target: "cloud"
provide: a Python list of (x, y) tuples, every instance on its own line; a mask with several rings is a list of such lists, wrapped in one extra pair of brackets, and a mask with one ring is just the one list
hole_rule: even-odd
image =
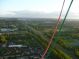
[(4, 17), (8, 16), (8, 17), (16, 14), (14, 12), (4, 11), (0, 11), (0, 17)]
[(4, 11), (2, 13), (1, 11), (0, 17), (20, 17), (24, 18), (22, 17), (27, 18), (50, 18), (58, 16), (56, 14), (58, 13), (47, 13), (41, 12), (29, 11), (16, 11), (10, 12), (12, 11), (8, 12)]
[[(11, 12), (4, 11), (0, 13), (0, 17), (15, 17), (28, 18), (57, 18), (59, 14), (59, 12), (46, 13), (42, 12), (29, 11), (24, 11), (26, 10), (22, 11), (9, 11)], [(79, 17), (79, 14), (76, 14), (71, 12), (69, 13), (67, 18), (73, 18), (71, 19), (75, 18), (79, 19), (78, 15)], [(62, 19), (65, 15), (65, 14), (64, 12), (62, 15)]]

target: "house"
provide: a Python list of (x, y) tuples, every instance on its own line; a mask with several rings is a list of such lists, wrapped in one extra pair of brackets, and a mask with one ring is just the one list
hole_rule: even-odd
[(12, 29), (10, 28), (1, 28), (0, 31), (3, 32), (12, 32), (18, 30), (17, 28)]
[(23, 45), (10, 45), (7, 47), (23, 47)]

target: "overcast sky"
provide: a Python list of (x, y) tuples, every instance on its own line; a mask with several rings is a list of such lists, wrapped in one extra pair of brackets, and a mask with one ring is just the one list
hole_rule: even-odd
[[(58, 16), (61, 9), (61, 8), (63, 1), (64, 0), (0, 0), (0, 16), (5, 16), (9, 15), (7, 16), (14, 15), (15, 16), (19, 11), (19, 15), (20, 14), (26, 15), (26, 17), (29, 13), (27, 15), (22, 13), (24, 10), (24, 13), (27, 13), (29, 10), (31, 16), (31, 11), (33, 13), (32, 16), (35, 12), (36, 14), (33, 16), (35, 17), (37, 13), (37, 16), (40, 12), (43, 17), (46, 13), (47, 16), (47, 13), (50, 17), (53, 16), (53, 17)], [(79, 0), (74, 0), (74, 2), (73, 3), (68, 17), (71, 18), (75, 18), (79, 19)], [(66, 0), (66, 2), (64, 8), (63, 15), (64, 15), (68, 7), (71, 0)], [(43, 16), (42, 14), (43, 12)], [(40, 15), (39, 17), (41, 17)], [(21, 10), (21, 13), (20, 12)]]

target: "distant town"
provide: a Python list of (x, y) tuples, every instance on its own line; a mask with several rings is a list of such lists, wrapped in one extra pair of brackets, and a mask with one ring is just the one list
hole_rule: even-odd
[[(0, 59), (40, 59), (40, 58), (42, 55), (44, 51), (47, 46), (49, 39), (53, 33), (53, 30), (57, 21), (55, 20), (57, 19), (45, 18), (0, 18)], [(61, 31), (61, 35), (59, 36), (56, 35), (55, 39), (54, 37), (54, 40), (57, 39), (59, 40), (55, 46), (56, 47), (51, 46), (45, 58), (46, 59), (78, 59), (79, 57), (79, 21), (66, 21), (64, 25), (62, 30)], [(57, 31), (59, 31), (58, 29)], [(51, 44), (53, 45), (53, 43)]]

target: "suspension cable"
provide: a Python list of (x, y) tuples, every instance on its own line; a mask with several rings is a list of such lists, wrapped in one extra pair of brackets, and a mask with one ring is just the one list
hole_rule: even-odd
[[(41, 59), (45, 59), (44, 58), (52, 42), (55, 35), (56, 34), (58, 25), (61, 17), (62, 11), (64, 6), (65, 0), (64, 0), (62, 8), (59, 16), (57, 24), (54, 30), (54, 32), (51, 38), (45, 51), (44, 52), (44, 53), (41, 58)], [(70, 4), (65, 16), (63, 21), (59, 29), (58, 35), (62, 34), (61, 33), (62, 28), (66, 19), (70, 9), (73, 2), (73, 0), (71, 0)], [(58, 41), (58, 39), (56, 39), (54, 43), (56, 44)]]
[(63, 4), (59, 15), (55, 28), (54, 27), (54, 32), (52, 36), (53, 37), (51, 37), (46, 49), (45, 50), (41, 58), (41, 59), (45, 59), (44, 58), (52, 42), (55, 35), (57, 31), (57, 28), (59, 24), (61, 17), (61, 16), (63, 9), (65, 2), (65, 0), (63, 2)]
[[(61, 33), (61, 31), (65, 22), (70, 9), (73, 2), (73, 0), (71, 0), (69, 7), (64, 18), (64, 19), (59, 28), (59, 31), (57, 35), (58, 37)], [(53, 48), (58, 41), (58, 39), (55, 39), (53, 46)]]

